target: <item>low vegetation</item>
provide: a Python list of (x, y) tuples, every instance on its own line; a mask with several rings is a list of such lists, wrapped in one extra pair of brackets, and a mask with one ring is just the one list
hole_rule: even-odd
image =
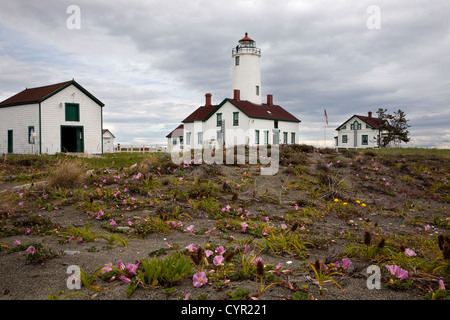
[[(283, 146), (280, 151), (280, 169), (274, 177), (260, 175), (262, 165), (236, 164), (218, 165), (196, 164), (192, 161), (175, 165), (167, 154), (107, 154), (103, 156), (81, 157), (60, 154), (55, 156), (4, 156), (0, 162), (0, 257), (6, 270), (18, 270), (21, 264), (45, 267), (58, 259), (67, 259), (76, 252), (81, 269), (81, 292), (63, 294), (65, 282), (52, 283), (40, 289), (46, 294), (37, 298), (61, 299), (108, 298), (108, 293), (120, 289), (122, 299), (150, 296), (159, 299), (317, 299), (363, 298), (369, 275), (368, 266), (379, 267), (383, 297), (403, 299), (449, 299), (450, 270), (449, 205), (450, 151), (430, 149), (397, 149), (351, 150), (320, 149), (305, 145)], [(1, 272), (4, 296), (19, 299), (35, 298), (26, 290), (19, 292), (8, 286), (8, 272)], [(126, 253), (129, 260), (107, 258)], [(145, 253), (145, 258), (133, 256), (133, 252)]]

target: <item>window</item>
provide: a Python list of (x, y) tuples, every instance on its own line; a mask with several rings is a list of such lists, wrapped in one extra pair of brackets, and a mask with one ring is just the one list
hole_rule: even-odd
[(80, 120), (79, 104), (75, 103), (65, 103), (65, 120), (68, 121), (75, 121), (79, 122)]
[(186, 145), (190, 145), (191, 143), (191, 132), (186, 132)]
[(368, 145), (368, 135), (362, 135), (362, 145)]
[(295, 134), (293, 131), (291, 134), (291, 144), (295, 144)]
[(265, 130), (264, 133), (264, 143), (266, 146), (269, 142), (269, 131)]
[(342, 143), (347, 143), (348, 141), (348, 136), (346, 135), (342, 135)]
[(255, 130), (255, 144), (259, 144), (260, 142), (260, 132), (259, 130)]
[(272, 144), (274, 145), (278, 145), (279, 143), (280, 138), (280, 134), (279, 130), (273, 130), (273, 135)]
[(278, 122), (276, 119), (274, 122), (274, 128), (277, 129), (278, 129)]
[(28, 143), (31, 144), (35, 144), (34, 126), (29, 126), (28, 129)]
[(283, 144), (288, 144), (288, 134), (287, 132), (283, 132)]
[(216, 126), (221, 126), (222, 124), (222, 113), (217, 113), (217, 122)]
[(240, 56), (236, 56), (235, 59), (235, 66), (239, 66), (240, 60)]
[(259, 96), (260, 94), (260, 87), (258, 86), (256, 86), (256, 95)]
[(173, 138), (172, 141), (172, 145), (175, 145), (173, 146), (177, 145), (177, 138)]
[(198, 132), (197, 135), (198, 140), (197, 138), (197, 140), (199, 145), (203, 144), (203, 134), (202, 132)]
[(358, 123), (356, 120), (351, 124), (350, 129), (353, 130), (361, 130), (361, 123)]
[(239, 112), (233, 112), (233, 126), (238, 126), (239, 124)]

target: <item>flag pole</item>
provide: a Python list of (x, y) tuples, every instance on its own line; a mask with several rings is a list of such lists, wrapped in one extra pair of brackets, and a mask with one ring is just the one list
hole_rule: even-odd
[(326, 149), (326, 123), (324, 123), (324, 146)]

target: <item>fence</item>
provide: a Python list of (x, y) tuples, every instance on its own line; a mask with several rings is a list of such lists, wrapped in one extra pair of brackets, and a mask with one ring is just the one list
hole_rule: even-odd
[(114, 152), (138, 153), (142, 153), (161, 152), (168, 152), (168, 149), (166, 145), (122, 145), (118, 144), (118, 145), (114, 147)]

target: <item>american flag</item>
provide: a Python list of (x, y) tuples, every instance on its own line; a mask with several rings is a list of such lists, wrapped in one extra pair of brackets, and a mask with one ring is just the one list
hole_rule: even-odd
[(325, 108), (324, 110), (324, 114), (326, 121), (327, 126), (328, 124), (328, 118), (327, 113)]

